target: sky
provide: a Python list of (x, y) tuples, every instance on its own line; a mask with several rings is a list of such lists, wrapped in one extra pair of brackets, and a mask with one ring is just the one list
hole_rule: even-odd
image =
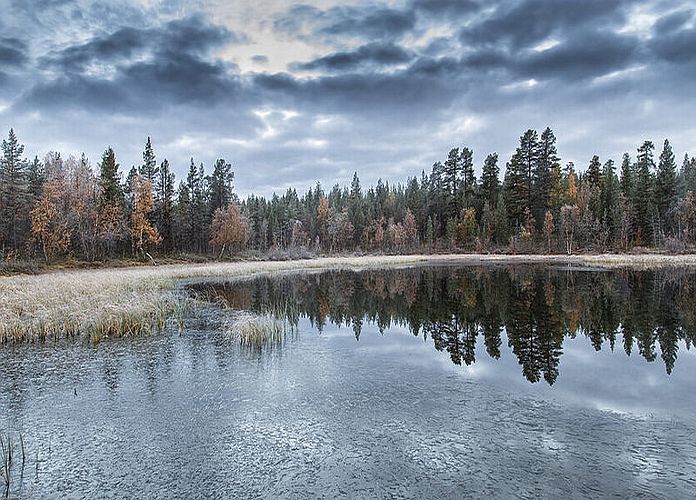
[(302, 192), (319, 181), (327, 189), (336, 183), (347, 184), (356, 171), (364, 186), (382, 179), (399, 182), (428, 170), (453, 147), (472, 147), (478, 172), (487, 153), (498, 152), (502, 170), (525, 129), (551, 127), (557, 135), (560, 157), (583, 170), (594, 153), (618, 161), (625, 150), (633, 154), (643, 140), (652, 139), (658, 147), (669, 137), (678, 157), (696, 153), (696, 6), (689, 0), (308, 0), (299, 3), (278, 0), (170, 0), (0, 0), (0, 133), (14, 128), (30, 157), (57, 150), (64, 155), (86, 153), (95, 167), (104, 149), (111, 144), (124, 171), (142, 162), (142, 150), (149, 135), (159, 159), (168, 158), (179, 180), (185, 176), (191, 157), (209, 167), (221, 156), (234, 165), (236, 190), (240, 195), (281, 193), (291, 186)]

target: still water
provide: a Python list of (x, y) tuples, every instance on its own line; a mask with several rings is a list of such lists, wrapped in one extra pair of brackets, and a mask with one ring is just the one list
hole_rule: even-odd
[[(373, 497), (598, 497), (693, 498), (696, 485), (696, 353), (690, 347), (696, 339), (696, 274), (690, 271), (610, 271), (532, 266), (414, 268), (358, 272), (342, 271), (282, 275), (232, 283), (222, 281), (188, 284), (186, 290), (203, 302), (183, 332), (89, 344), (73, 342), (0, 348), (0, 429), (25, 442), (24, 462), (15, 450), (9, 493), (24, 498)], [(294, 330), (284, 340), (259, 350), (238, 346), (226, 326), (239, 310), (282, 317)]]

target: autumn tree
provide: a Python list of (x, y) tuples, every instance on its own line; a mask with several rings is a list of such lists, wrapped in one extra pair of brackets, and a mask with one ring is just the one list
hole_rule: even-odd
[(242, 249), (247, 242), (249, 234), (248, 222), (242, 217), (239, 206), (235, 203), (230, 203), (224, 208), (218, 208), (213, 217), (210, 231), (211, 235), (210, 246), (214, 249), (219, 249), (219, 259), (223, 256), (226, 250), (232, 251)]
[(132, 245), (132, 250), (134, 254), (148, 255), (146, 251), (148, 246), (155, 246), (160, 244), (162, 239), (157, 230), (150, 221), (149, 217), (154, 208), (152, 184), (144, 177), (139, 175), (135, 180), (134, 184), (133, 203), (133, 210), (131, 216), (130, 230)]
[(41, 196), (31, 211), (31, 233), (34, 240), (41, 249), (47, 264), (59, 253), (68, 251), (71, 240), (72, 232), (69, 222), (59, 208), (66, 187), (63, 181), (55, 179), (45, 183)]

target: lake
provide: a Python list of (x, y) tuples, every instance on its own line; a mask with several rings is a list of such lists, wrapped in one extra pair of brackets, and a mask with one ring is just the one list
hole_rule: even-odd
[[(199, 305), (181, 333), (175, 327), (157, 335), (90, 344), (79, 341), (9, 346), (0, 349), (0, 430), (14, 442), (8, 494), (32, 498), (348, 497), (352, 498), (571, 497), (693, 498), (696, 487), (696, 342), (696, 272), (680, 269), (645, 271), (538, 266), (442, 266), (384, 270), (309, 272), (264, 276), (233, 282), (218, 280), (185, 284), (185, 291), (198, 299)], [(241, 346), (231, 330), (239, 313), (276, 317), (288, 330), (284, 338), (259, 348)]]

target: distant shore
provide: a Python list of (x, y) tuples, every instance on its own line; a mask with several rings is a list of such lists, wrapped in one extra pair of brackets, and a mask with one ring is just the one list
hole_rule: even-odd
[(214, 262), (113, 268), (54, 270), (41, 274), (0, 277), (0, 343), (34, 341), (71, 337), (86, 336), (96, 341), (103, 338), (135, 335), (161, 329), (170, 322), (183, 319), (191, 302), (178, 288), (182, 280), (208, 278), (234, 279), (269, 273), (331, 269), (352, 269), (356, 270), (431, 264), (485, 265), (492, 264), (549, 264), (612, 268), (628, 267), (638, 269), (696, 266), (696, 255), (625, 254), (565, 255), (448, 254), (444, 255), (413, 255), (330, 257), (301, 260), (279, 261), (246, 261), (219, 263)]

